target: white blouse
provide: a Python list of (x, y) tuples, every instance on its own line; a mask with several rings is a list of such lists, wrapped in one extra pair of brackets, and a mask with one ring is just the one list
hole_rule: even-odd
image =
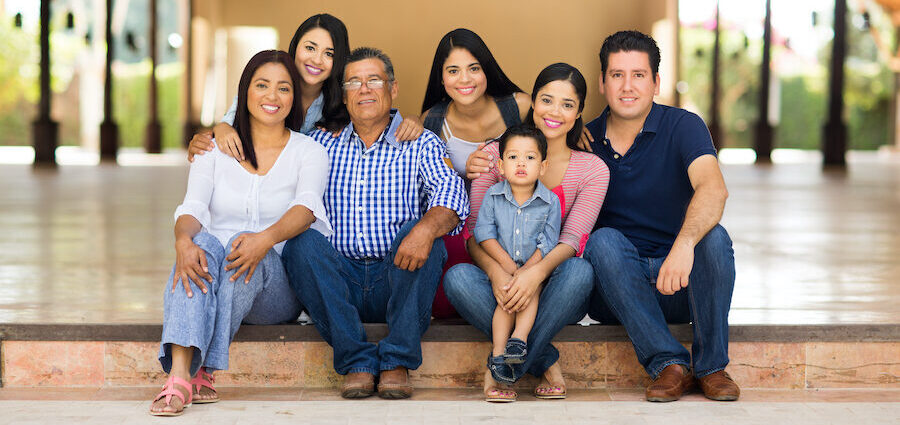
[[(252, 174), (242, 167), (239, 162), (225, 154), (216, 147), (204, 155), (197, 155), (190, 169), (186, 194), (183, 203), (177, 207), (174, 216), (176, 220), (183, 215), (190, 215), (197, 219), (205, 230), (217, 238), (228, 251), (227, 243), (236, 233), (244, 231), (259, 232), (273, 225), (293, 206), (301, 205), (309, 209), (316, 218), (310, 227), (329, 237), (334, 232), (328, 220), (322, 198), (329, 176), (329, 161), (325, 148), (306, 135), (292, 131), (286, 145), (267, 174), (261, 175)], [(274, 246), (276, 253), (281, 254), (285, 242), (280, 242)]]

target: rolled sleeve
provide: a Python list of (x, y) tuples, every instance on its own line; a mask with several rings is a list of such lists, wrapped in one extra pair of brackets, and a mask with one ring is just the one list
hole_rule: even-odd
[(316, 219), (309, 227), (316, 230), (326, 236), (330, 236), (334, 233), (333, 228), (328, 219), (323, 199), (325, 189), (328, 181), (329, 171), (329, 159), (325, 148), (311, 140), (307, 144), (298, 174), (298, 181), (294, 198), (288, 208), (299, 205), (308, 208)]
[(208, 205), (198, 201), (192, 201), (185, 200), (182, 204), (177, 207), (174, 214), (174, 219), (177, 220), (180, 216), (187, 215), (191, 216), (198, 220), (204, 228), (209, 228), (211, 221), (211, 216), (209, 210)]
[(559, 240), (561, 221), (561, 205), (558, 197), (554, 195), (553, 201), (550, 205), (550, 209), (547, 220), (542, 230), (537, 239), (537, 247), (541, 252), (544, 257), (558, 244)]
[(454, 211), (459, 219), (459, 224), (447, 234), (454, 235), (460, 232), (469, 213), (469, 203), (463, 180), (459, 176), (444, 160), (446, 153), (444, 145), (433, 133), (426, 131), (423, 135), (423, 147), (419, 159), (421, 164), (419, 177), (424, 182), (425, 190), (428, 195), (428, 209), (438, 206), (444, 207)]
[(296, 194), (295, 198), (291, 203), (288, 208), (289, 209), (295, 206), (302, 206), (309, 209), (316, 219), (309, 227), (318, 231), (327, 237), (334, 233), (333, 228), (328, 219), (322, 198), (311, 192)]
[(475, 241), (479, 243), (492, 239), (497, 239), (498, 235), (493, 203), (491, 196), (484, 197), (481, 207), (481, 213), (475, 225), (474, 232)]
[(214, 183), (215, 163), (217, 155), (220, 154), (218, 150), (215, 150), (209, 154), (196, 156), (190, 167), (187, 188), (183, 202), (175, 209), (174, 218), (176, 220), (183, 215), (189, 215), (197, 219), (204, 228), (209, 228), (211, 221), (211, 217), (209, 206), (213, 191)]

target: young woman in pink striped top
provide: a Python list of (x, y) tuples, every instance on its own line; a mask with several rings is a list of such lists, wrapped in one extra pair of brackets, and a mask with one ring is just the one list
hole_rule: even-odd
[[(458, 264), (445, 274), (444, 284), (447, 297), (461, 315), (480, 330), (490, 335), (493, 312), (498, 304), (510, 312), (523, 311), (531, 297), (546, 282), (539, 299), (539, 307), (534, 326), (528, 338), (528, 359), (522, 365), (510, 365), (511, 370), (502, 375), (518, 378), (527, 373), (543, 378), (533, 394), (539, 398), (565, 398), (566, 388), (558, 363), (559, 353), (549, 342), (566, 325), (576, 322), (584, 316), (588, 299), (593, 283), (593, 275), (588, 262), (579, 258), (603, 203), (609, 180), (609, 173), (605, 163), (593, 154), (580, 150), (577, 143), (584, 127), (581, 116), (587, 90), (584, 78), (576, 68), (563, 62), (547, 66), (538, 76), (532, 94), (533, 107), (525, 120), (543, 132), (548, 142), (548, 168), (540, 180), (559, 197), (562, 208), (562, 226), (558, 245), (533, 266), (520, 269), (513, 276), (507, 273), (470, 237), (466, 245), (475, 264)], [(481, 203), (488, 188), (503, 178), (495, 165), (479, 174), (476, 169), (479, 164), (473, 157), (486, 154), (493, 159), (499, 158), (498, 147), (493, 143), (471, 155), (467, 171), (473, 179), (470, 198), (471, 211), (466, 230), (473, 232)], [(485, 375), (485, 396), (487, 401), (511, 401), (516, 399), (515, 391), (502, 385), (512, 382), (497, 382), (488, 370)]]

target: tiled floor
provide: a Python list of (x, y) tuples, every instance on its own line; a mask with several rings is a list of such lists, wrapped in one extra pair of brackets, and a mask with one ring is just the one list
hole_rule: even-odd
[[(824, 171), (814, 163), (758, 167), (750, 165), (727, 165), (723, 167), (730, 194), (723, 222), (734, 240), (737, 266), (737, 280), (731, 315), (731, 324), (773, 324), (900, 323), (900, 260), (900, 162), (857, 155), (846, 172)], [(0, 165), (0, 323), (160, 323), (162, 315), (162, 287), (173, 261), (172, 213), (184, 193), (187, 166), (139, 167), (91, 166), (61, 166), (57, 171), (37, 170), (25, 165)]]

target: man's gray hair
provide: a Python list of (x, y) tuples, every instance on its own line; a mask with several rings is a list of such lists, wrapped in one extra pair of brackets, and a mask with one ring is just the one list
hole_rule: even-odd
[(394, 81), (394, 69), (390, 58), (382, 51), (376, 48), (370, 47), (359, 47), (352, 50), (346, 61), (347, 65), (354, 62), (363, 61), (361, 60), (376, 58), (380, 60), (384, 65), (389, 83)]

